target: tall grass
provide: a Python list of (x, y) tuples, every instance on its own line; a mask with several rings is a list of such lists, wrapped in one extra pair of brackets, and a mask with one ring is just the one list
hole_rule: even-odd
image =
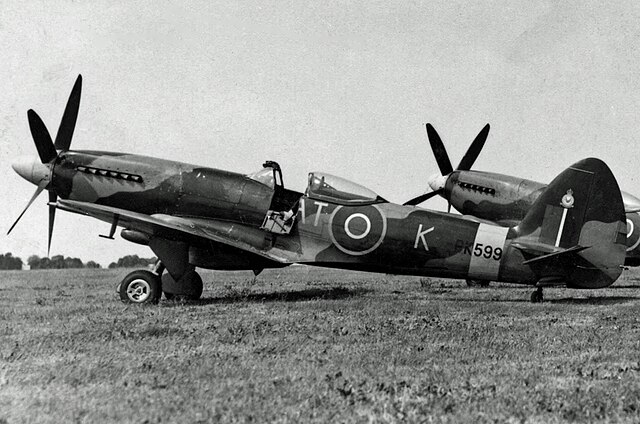
[(157, 306), (122, 305), (115, 292), (115, 285), (128, 270), (80, 270), (12, 271), (0, 273), (0, 423), (31, 422), (427, 422), (493, 422), (638, 421), (640, 417), (640, 292), (640, 272), (631, 269), (612, 288), (594, 291), (545, 289), (545, 304), (529, 304), (530, 288), (504, 285), (468, 289), (462, 281), (401, 277), (300, 267), (266, 271), (254, 280), (251, 273), (202, 271), (205, 287), (202, 301), (190, 303), (162, 302)]

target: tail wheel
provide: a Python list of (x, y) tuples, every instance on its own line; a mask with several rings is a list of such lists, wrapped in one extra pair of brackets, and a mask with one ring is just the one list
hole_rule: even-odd
[(543, 302), (543, 293), (542, 288), (538, 288), (536, 291), (532, 292), (531, 297), (531, 302), (534, 303), (539, 303)]
[(161, 286), (161, 281), (159, 276), (147, 270), (136, 270), (127, 275), (122, 281), (119, 286), (119, 290), (120, 299), (125, 303), (152, 304), (156, 304), (160, 299), (162, 293)]
[(467, 279), (466, 282), (467, 286), (472, 287), (489, 287), (490, 281), (486, 280), (471, 279)]

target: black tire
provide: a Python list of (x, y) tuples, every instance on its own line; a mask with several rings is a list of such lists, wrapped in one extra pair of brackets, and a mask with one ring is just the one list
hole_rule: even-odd
[[(203, 292), (203, 281), (200, 275), (196, 272), (192, 271), (188, 277), (190, 280), (188, 289), (190, 293), (174, 293), (164, 292), (165, 298), (168, 300), (172, 300), (176, 301), (183, 300), (199, 300)], [(172, 277), (168, 273), (164, 273), (162, 279), (170, 279), (170, 284), (167, 284), (167, 286), (174, 286)]]
[(119, 293), (121, 301), (125, 303), (150, 304), (157, 304), (162, 294), (160, 277), (152, 272), (145, 270), (136, 270), (127, 275), (122, 281), (119, 286)]
[(187, 298), (189, 300), (199, 300), (203, 292), (203, 281), (200, 275), (196, 272), (194, 272), (194, 277), (192, 282), (193, 286), (192, 286), (194, 290), (193, 293), (189, 294)]

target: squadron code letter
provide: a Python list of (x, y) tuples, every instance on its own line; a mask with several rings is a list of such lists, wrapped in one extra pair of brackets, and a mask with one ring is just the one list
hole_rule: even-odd
[(425, 235), (430, 232), (434, 230), (434, 226), (429, 228), (424, 231), (422, 231), (423, 226), (424, 225), (420, 224), (417, 232), (415, 241), (414, 246), (414, 248), (418, 248), (418, 244), (420, 239), (424, 245), (425, 251), (429, 251), (428, 245), (426, 241)]

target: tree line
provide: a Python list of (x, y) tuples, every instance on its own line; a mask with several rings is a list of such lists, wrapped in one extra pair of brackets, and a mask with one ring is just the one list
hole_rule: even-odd
[(119, 258), (117, 262), (113, 262), (109, 264), (108, 268), (123, 268), (146, 267), (153, 264), (158, 260), (155, 257), (151, 258), (141, 258), (137, 255), (129, 255)]
[[(36, 255), (32, 255), (27, 259), (27, 263), (31, 269), (66, 269), (89, 268), (101, 268), (101, 265), (91, 260), (85, 263), (78, 258), (66, 257), (62, 255), (55, 255), (51, 257), (40, 257)], [(108, 268), (135, 267), (145, 267), (156, 262), (157, 258), (141, 258), (137, 255), (128, 255), (118, 259), (117, 261), (109, 264)], [(0, 270), (21, 270), (24, 264), (23, 260), (19, 257), (15, 257), (10, 253), (0, 254)]]
[(22, 269), (23, 262), (21, 258), (17, 257), (13, 257), (11, 253), (7, 253), (0, 256), (0, 269), (4, 270), (15, 269)]
[(36, 255), (33, 255), (28, 258), (27, 263), (31, 269), (66, 269), (89, 268), (101, 268), (100, 264), (93, 261), (88, 261), (85, 265), (79, 258), (65, 257), (62, 255), (55, 255), (50, 258), (48, 257), (40, 257)]

